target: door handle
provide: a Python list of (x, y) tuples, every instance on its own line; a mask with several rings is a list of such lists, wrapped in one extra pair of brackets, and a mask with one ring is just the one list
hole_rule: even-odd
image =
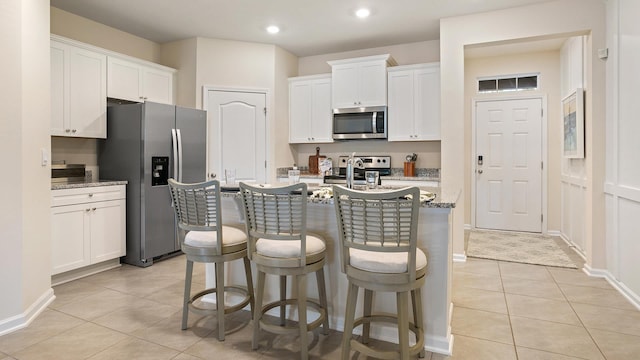
[(483, 171), (484, 170), (480, 169), (476, 171), (480, 174), (484, 173), (483, 172)]
[(217, 176), (217, 174), (215, 173), (210, 173), (210, 177), (211, 179), (215, 179)]

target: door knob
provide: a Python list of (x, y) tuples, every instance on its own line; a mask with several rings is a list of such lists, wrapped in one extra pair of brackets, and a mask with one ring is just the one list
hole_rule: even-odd
[(217, 176), (217, 174), (213, 173), (211, 173), (210, 176), (211, 179), (215, 179)]
[(479, 174), (482, 174), (483, 172), (482, 168), (481, 170), (480, 168), (478, 171)]

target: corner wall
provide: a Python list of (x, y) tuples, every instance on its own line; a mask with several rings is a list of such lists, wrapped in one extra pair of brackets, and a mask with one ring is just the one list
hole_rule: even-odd
[(0, 59), (0, 68), (3, 85), (0, 89), (0, 121), (3, 130), (0, 134), (0, 149), (5, 155), (5, 165), (13, 170), (10, 176), (3, 176), (2, 185), (6, 189), (0, 207), (0, 288), (2, 292), (0, 299), (0, 335), (28, 325), (54, 298), (50, 283), (51, 261), (50, 227), (39, 224), (48, 224), (50, 220), (49, 202), (42, 199), (50, 199), (50, 167), (41, 165), (41, 150), (50, 151), (49, 121), (50, 117), (50, 89), (49, 85), (50, 71), (49, 18), (49, 2), (41, 0), (5, 0), (0, 3), (0, 41), (3, 45), (3, 55)]

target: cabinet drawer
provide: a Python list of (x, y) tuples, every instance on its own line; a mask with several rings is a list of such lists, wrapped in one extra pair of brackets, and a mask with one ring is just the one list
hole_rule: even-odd
[(125, 199), (126, 195), (126, 185), (115, 185), (111, 186), (104, 186), (68, 189), (52, 190), (52, 207), (93, 202), (102, 201)]

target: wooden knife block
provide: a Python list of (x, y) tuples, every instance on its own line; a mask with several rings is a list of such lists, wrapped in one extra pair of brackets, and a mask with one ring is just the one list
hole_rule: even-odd
[(404, 162), (404, 176), (407, 177), (414, 177), (415, 175), (415, 162), (411, 161), (412, 162)]

